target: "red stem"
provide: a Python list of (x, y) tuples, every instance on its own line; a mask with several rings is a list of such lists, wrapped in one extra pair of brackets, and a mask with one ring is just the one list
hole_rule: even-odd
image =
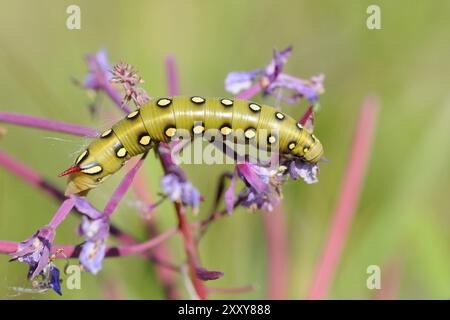
[[(157, 275), (164, 289), (166, 295), (168, 299), (175, 300), (179, 299), (180, 296), (177, 289), (175, 274), (168, 269), (156, 264), (155, 266)], [(142, 171), (139, 171), (133, 183), (133, 189), (136, 196), (139, 199), (144, 203), (148, 205), (153, 202), (150, 196), (150, 187)], [(166, 261), (170, 261), (170, 252), (168, 247), (163, 243), (153, 249), (155, 256)], [(158, 227), (155, 221), (153, 220), (144, 220), (147, 225), (149, 235), (153, 235), (158, 234)]]
[(184, 247), (186, 252), (188, 263), (190, 275), (192, 282), (197, 293), (199, 298), (202, 300), (206, 299), (206, 295), (207, 291), (202, 282), (196, 274), (196, 270), (200, 267), (197, 250), (194, 237), (193, 237), (190, 226), (187, 220), (184, 208), (181, 204), (175, 203), (176, 212), (179, 223), (178, 227), (182, 234), (183, 238)]
[(308, 299), (322, 299), (326, 297), (341, 257), (343, 250), (357, 206), (370, 156), (375, 130), (377, 119), (377, 115), (379, 107), (374, 97), (368, 97), (365, 100), (361, 109), (348, 162), (339, 197), (336, 206), (325, 246), (318, 264), (309, 294)]
[(287, 229), (284, 212), (281, 206), (276, 207), (273, 212), (267, 212), (263, 213), (263, 219), (265, 230), (266, 247), (268, 264), (267, 282), (268, 286), (268, 299), (279, 300), (287, 299), (288, 293), (288, 260), (288, 252)]

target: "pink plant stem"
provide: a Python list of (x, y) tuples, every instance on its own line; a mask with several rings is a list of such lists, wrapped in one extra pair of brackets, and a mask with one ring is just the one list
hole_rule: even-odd
[(45, 180), (35, 171), (16, 159), (11, 156), (7, 153), (0, 150), (0, 165), (4, 167), (9, 171), (21, 178), (26, 182), (33, 186), (42, 190), (53, 197), (54, 197), (60, 201), (66, 199), (63, 193), (55, 187)]
[[(121, 246), (113, 247), (107, 247), (105, 257), (120, 257), (132, 255), (138, 253), (143, 253), (149, 250), (158, 246), (169, 238), (176, 234), (178, 232), (177, 228), (172, 228), (161, 234), (145, 242), (132, 245)], [(57, 253), (59, 250), (63, 250), (64, 254), (70, 258), (74, 258), (78, 257), (80, 246), (64, 245), (52, 245), (52, 253)], [(18, 246), (18, 242), (6, 241), (0, 240), (0, 253), (4, 253), (8, 254), (16, 252)], [(58, 258), (63, 258), (62, 256), (58, 256)]]
[[(173, 300), (177, 300), (180, 296), (177, 289), (175, 274), (168, 269), (156, 264), (156, 272), (158, 277), (164, 289), (167, 298)], [(151, 204), (152, 200), (150, 196), (150, 187), (144, 175), (140, 170), (135, 179), (132, 187), (138, 199), (147, 205)], [(160, 243), (162, 244), (152, 249), (156, 257), (163, 259), (166, 261), (170, 261), (170, 251), (164, 243)], [(158, 234), (158, 227), (153, 219), (146, 222), (147, 226), (150, 235)]]
[(53, 120), (27, 115), (9, 112), (0, 112), (0, 122), (4, 122), (13, 124), (42, 129), (58, 132), (81, 136), (91, 137), (95, 137), (99, 134), (97, 130), (79, 125)]
[(207, 291), (201, 280), (197, 277), (196, 271), (200, 266), (195, 240), (192, 234), (191, 227), (188, 223), (184, 209), (182, 205), (178, 203), (175, 203), (176, 210), (177, 216), (179, 223), (179, 229), (181, 232), (183, 237), (183, 241), (187, 257), (190, 275), (193, 284), (196, 291), (198, 295), (199, 299), (203, 300), (207, 298), (206, 297)]
[(168, 92), (169, 96), (174, 96), (179, 95), (180, 92), (179, 85), (178, 77), (176, 68), (176, 64), (175, 60), (173, 56), (170, 55), (166, 57), (166, 68), (167, 80)]
[(301, 125), (305, 125), (308, 121), (313, 115), (313, 107), (311, 106), (309, 106), (305, 113), (303, 115), (300, 119), (299, 122)]
[(125, 103), (122, 101), (123, 99), (117, 90), (114, 88), (108, 83), (103, 83), (102, 88), (115, 103), (118, 107), (126, 113), (130, 113), (131, 111), (130, 107)]
[(49, 224), (49, 226), (53, 228), (55, 230), (59, 225), (67, 216), (70, 212), (74, 206), (75, 202), (73, 198), (66, 198), (68, 199), (64, 200), (57, 211)]
[(268, 264), (268, 272), (267, 276), (268, 290), (268, 295), (269, 299), (278, 300), (287, 299), (288, 295), (288, 274), (289, 270), (288, 261), (288, 251), (287, 230), (284, 212), (281, 205), (276, 207), (273, 212), (265, 212), (263, 215), (263, 219), (265, 230), (266, 247)]
[(109, 217), (115, 210), (129, 188), (130, 187), (135, 176), (142, 165), (148, 153), (146, 152), (136, 164), (126, 175), (117, 188), (106, 205), (102, 215)]
[(257, 82), (248, 89), (244, 91), (237, 96), (237, 98), (242, 99), (249, 99), (257, 94), (262, 88), (260, 82)]
[(336, 206), (325, 246), (316, 270), (308, 297), (310, 299), (322, 299), (326, 297), (341, 257), (343, 250), (357, 206), (369, 160), (377, 121), (378, 103), (374, 97), (367, 97), (362, 106), (353, 139), (353, 143), (340, 194)]

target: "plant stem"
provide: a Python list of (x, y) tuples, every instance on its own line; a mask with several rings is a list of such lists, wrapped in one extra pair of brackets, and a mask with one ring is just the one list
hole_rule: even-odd
[[(153, 238), (142, 243), (138, 243), (133, 245), (129, 245), (113, 247), (107, 247), (105, 257), (120, 257), (132, 255), (138, 253), (142, 253), (147, 251), (158, 246), (169, 238), (176, 234), (179, 230), (176, 228), (172, 228), (161, 234)], [(52, 253), (56, 253), (62, 250), (67, 257), (72, 258), (77, 258), (80, 252), (81, 246), (63, 245), (52, 245)], [(6, 241), (0, 240), (0, 253), (8, 254), (16, 252), (19, 243), (10, 241)], [(57, 256), (57, 258), (62, 258), (62, 256)]]
[(12, 124), (35, 128), (64, 133), (86, 137), (94, 137), (98, 136), (99, 132), (97, 130), (90, 128), (65, 122), (47, 119), (39, 117), (15, 113), (9, 112), (0, 112), (0, 122), (4, 122)]
[(263, 219), (265, 230), (266, 247), (268, 264), (267, 285), (268, 283), (268, 299), (277, 300), (287, 299), (288, 293), (288, 275), (289, 269), (287, 229), (284, 212), (283, 211), (281, 203), (280, 206), (276, 207), (273, 212), (263, 212)]
[(340, 193), (333, 216), (326, 243), (316, 270), (308, 297), (310, 299), (322, 299), (326, 297), (341, 257), (354, 215), (356, 210), (369, 160), (376, 126), (378, 109), (378, 104), (374, 97), (367, 97), (362, 106), (353, 139), (354, 139)]

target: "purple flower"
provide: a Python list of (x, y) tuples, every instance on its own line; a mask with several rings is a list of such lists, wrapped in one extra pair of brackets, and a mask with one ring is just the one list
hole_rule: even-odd
[(58, 294), (61, 296), (62, 295), (61, 288), (61, 284), (60, 273), (59, 269), (55, 266), (53, 265), (50, 271), (50, 281), (48, 285), (51, 288)]
[(55, 234), (54, 229), (48, 226), (45, 226), (37, 231), (34, 235), (19, 244), (16, 252), (11, 255), (11, 261), (16, 260), (27, 263), (29, 265), (28, 278), (32, 280), (43, 273), (44, 269), (49, 265), (50, 261), (51, 245), (54, 239)]
[[(294, 77), (283, 72), (283, 69), (292, 51), (292, 46), (281, 51), (274, 50), (273, 57), (269, 64), (264, 69), (249, 71), (237, 71), (229, 73), (225, 81), (225, 89), (233, 94), (242, 93), (238, 96), (247, 98), (255, 94), (262, 89), (264, 94), (269, 94), (281, 99), (289, 103), (297, 103), (300, 99), (305, 99), (314, 105), (318, 101), (319, 95), (323, 93), (324, 89), (323, 85), (324, 75), (313, 76), (311, 79), (305, 79)], [(259, 87), (255, 88), (251, 85), (259, 81)], [(289, 93), (284, 93), (282, 89), (287, 89)]]
[(89, 68), (89, 74), (85, 78), (83, 85), (85, 88), (97, 90), (103, 88), (104, 84), (109, 82), (109, 80), (113, 78), (110, 72), (111, 68), (106, 51), (107, 50), (101, 49), (95, 55), (89, 54), (85, 57)]
[(37, 231), (33, 236), (24, 241), (19, 244), (16, 252), (11, 255), (11, 261), (17, 260), (20, 262), (26, 262), (29, 266), (28, 277), (30, 280), (34, 280), (39, 276), (41, 277), (40, 281), (34, 281), (34, 286), (38, 288), (51, 288), (60, 295), (62, 295), (60, 283), (61, 282), (59, 269), (54, 265), (52, 256), (51, 255), (51, 245), (54, 239), (55, 233), (54, 229), (49, 226), (45, 226)]
[(257, 76), (261, 74), (261, 70), (248, 71), (248, 72), (244, 71), (230, 72), (227, 76), (225, 80), (225, 87), (227, 91), (235, 95), (242, 91), (243, 91), (251, 87), (252, 83)]
[(105, 254), (106, 247), (105, 242), (109, 235), (109, 220), (106, 218), (91, 219), (87, 217), (83, 216), (83, 218), (79, 228), (79, 233), (87, 238), (83, 245), (79, 257), (80, 262), (86, 270), (94, 274), (101, 270), (102, 264)]
[(295, 180), (301, 177), (306, 183), (310, 184), (318, 182), (317, 173), (318, 175), (319, 168), (317, 164), (312, 164), (298, 159), (294, 160), (290, 160), (284, 164), (288, 168), (286, 172), (291, 178)]
[(252, 210), (261, 209), (259, 210), (271, 211), (278, 206), (281, 200), (281, 193), (275, 192), (275, 190), (271, 190), (270, 192), (257, 192), (251, 188), (247, 188), (240, 192), (238, 196), (242, 200), (241, 205)]
[(210, 271), (204, 268), (199, 268), (201, 267), (197, 268), (196, 269), (196, 273), (197, 277), (203, 281), (215, 280), (221, 278), (224, 274), (223, 272), (217, 271)]
[(165, 195), (167, 195), (171, 200), (176, 202), (180, 202), (185, 205), (193, 207), (194, 212), (197, 212), (201, 200), (201, 196), (198, 190), (186, 179), (181, 171), (179, 172), (171, 171), (162, 177), (160, 183), (162, 189)]
[(238, 197), (240, 204), (253, 210), (260, 209), (272, 211), (274, 207), (278, 206), (281, 200), (281, 191), (280, 186), (284, 181), (282, 176), (279, 172), (251, 163), (237, 164), (237, 175), (243, 180), (247, 187), (239, 193)]
[(291, 91), (291, 94), (284, 94), (284, 93), (280, 95), (281, 99), (289, 103), (296, 103), (301, 99), (305, 99), (314, 104), (318, 101), (319, 95), (323, 93), (324, 89), (323, 85), (324, 75), (322, 74), (315, 76), (308, 80), (303, 79), (294, 77), (286, 74), (280, 74), (275, 81), (270, 82), (265, 89), (268, 93), (274, 94), (277, 89), (287, 89)]
[(284, 64), (286, 64), (287, 60), (290, 55), (292, 51), (292, 46), (290, 46), (285, 49), (281, 52), (275, 49), (273, 53), (273, 58), (269, 64), (265, 69), (264, 71), (264, 75), (269, 83), (275, 81), (281, 73), (284, 67)]
[(109, 234), (109, 223), (108, 219), (103, 218), (93, 219), (83, 216), (80, 225), (79, 230), (79, 234), (86, 237), (87, 239), (96, 241), (97, 240), (104, 240), (108, 238)]
[(69, 196), (75, 201), (74, 205), (79, 212), (85, 215), (91, 219), (97, 219), (101, 217), (102, 213), (100, 212), (89, 203), (85, 198), (73, 195)]
[(103, 240), (99, 240), (95, 241), (91, 240), (87, 240), (83, 245), (79, 257), (80, 261), (83, 267), (88, 271), (94, 274), (98, 273), (101, 270), (104, 257), (105, 256), (106, 246)]

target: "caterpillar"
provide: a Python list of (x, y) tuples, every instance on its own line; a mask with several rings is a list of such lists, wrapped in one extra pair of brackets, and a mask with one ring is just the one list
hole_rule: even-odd
[[(244, 138), (247, 142), (252, 140), (259, 145), (269, 146), (277, 144), (279, 153), (300, 158), (309, 163), (318, 163), (323, 153), (323, 147), (319, 140), (309, 131), (291, 117), (270, 106), (258, 104), (254, 102), (242, 99), (220, 98), (206, 98), (199, 96), (190, 97), (167, 97), (152, 99), (145, 105), (129, 114), (100, 135), (77, 157), (73, 166), (62, 172), (59, 176), (69, 175), (66, 191), (66, 195), (73, 194), (84, 195), (122, 167), (127, 160), (152, 148), (159, 142), (168, 142), (177, 135), (177, 131), (188, 130), (195, 136), (203, 135), (207, 129), (215, 129), (223, 136), (231, 135), (238, 129), (242, 130)], [(264, 140), (260, 138), (258, 133), (265, 129), (268, 133)]]

